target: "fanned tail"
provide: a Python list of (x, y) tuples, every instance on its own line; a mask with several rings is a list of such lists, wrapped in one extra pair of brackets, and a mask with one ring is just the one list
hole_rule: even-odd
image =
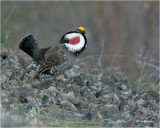
[(34, 38), (32, 34), (28, 34), (30, 35), (25, 36), (22, 40), (19, 45), (19, 48), (32, 57), (33, 57), (34, 51), (37, 47), (38, 49), (38, 41)]

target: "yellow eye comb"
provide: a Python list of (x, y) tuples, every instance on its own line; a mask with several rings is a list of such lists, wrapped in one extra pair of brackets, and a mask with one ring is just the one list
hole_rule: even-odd
[(83, 31), (81, 32), (85, 31), (84, 27), (79, 27), (78, 30)]

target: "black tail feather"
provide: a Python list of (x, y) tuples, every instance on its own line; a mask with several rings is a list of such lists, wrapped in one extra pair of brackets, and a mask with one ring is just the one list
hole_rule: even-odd
[(28, 34), (30, 35), (25, 36), (22, 40), (19, 45), (19, 48), (32, 57), (33, 57), (34, 51), (37, 47), (38, 49), (38, 41), (34, 38), (32, 34)]

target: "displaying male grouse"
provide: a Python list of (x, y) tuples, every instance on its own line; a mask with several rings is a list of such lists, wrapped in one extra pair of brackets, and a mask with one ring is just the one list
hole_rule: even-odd
[(45, 48), (40, 48), (37, 41), (32, 34), (30, 34), (24, 37), (20, 43), (19, 46), (19, 48), (32, 57), (33, 59), (37, 64), (39, 68), (38, 69), (38, 73), (41, 74), (53, 75), (56, 76), (62, 74), (67, 70), (68, 70), (72, 67), (74, 63), (76, 58), (83, 52), (87, 45), (87, 40), (85, 34), (85, 30), (83, 27), (79, 27), (79, 28), (73, 31), (68, 32), (65, 34), (63, 36), (60, 41), (57, 45)]

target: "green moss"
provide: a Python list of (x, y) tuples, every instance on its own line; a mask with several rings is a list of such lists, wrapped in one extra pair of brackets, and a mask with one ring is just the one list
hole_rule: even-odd
[(27, 111), (23, 108), (20, 108), (16, 110), (11, 110), (11, 111), (13, 114), (14, 115), (24, 116), (26, 112)]
[[(31, 121), (35, 118), (44, 125), (50, 127), (65, 127), (67, 126), (76, 128), (76, 127), (78, 128), (83, 127), (81, 128), (90, 127), (94, 127), (92, 128), (99, 126), (99, 122), (91, 122), (79, 119), (73, 119), (62, 117), (56, 117), (56, 118), (51, 115), (53, 114), (46, 114), (48, 115), (42, 114), (40, 113), (40, 109), (38, 109), (34, 107), (32, 107), (32, 109), (28, 111), (24, 108), (20, 108), (16, 110), (12, 110), (10, 111), (12, 116), (12, 117), (16, 117), (17, 116), (21, 118), (21, 121), (19, 122), (17, 122), (16, 126), (24, 126), (24, 123), (27, 127), (27, 124), (29, 125), (31, 124), (29, 123)], [(26, 114), (28, 118), (29, 117), (28, 121), (30, 121), (28, 123), (26, 121)], [(37, 125), (38, 127), (38, 124)]]
[(138, 80), (134, 82), (131, 82), (130, 87), (132, 90), (136, 88), (142, 91), (153, 91), (157, 93), (158, 93), (158, 84), (157, 84), (150, 80), (151, 81), (145, 80), (147, 81), (140, 80)]

